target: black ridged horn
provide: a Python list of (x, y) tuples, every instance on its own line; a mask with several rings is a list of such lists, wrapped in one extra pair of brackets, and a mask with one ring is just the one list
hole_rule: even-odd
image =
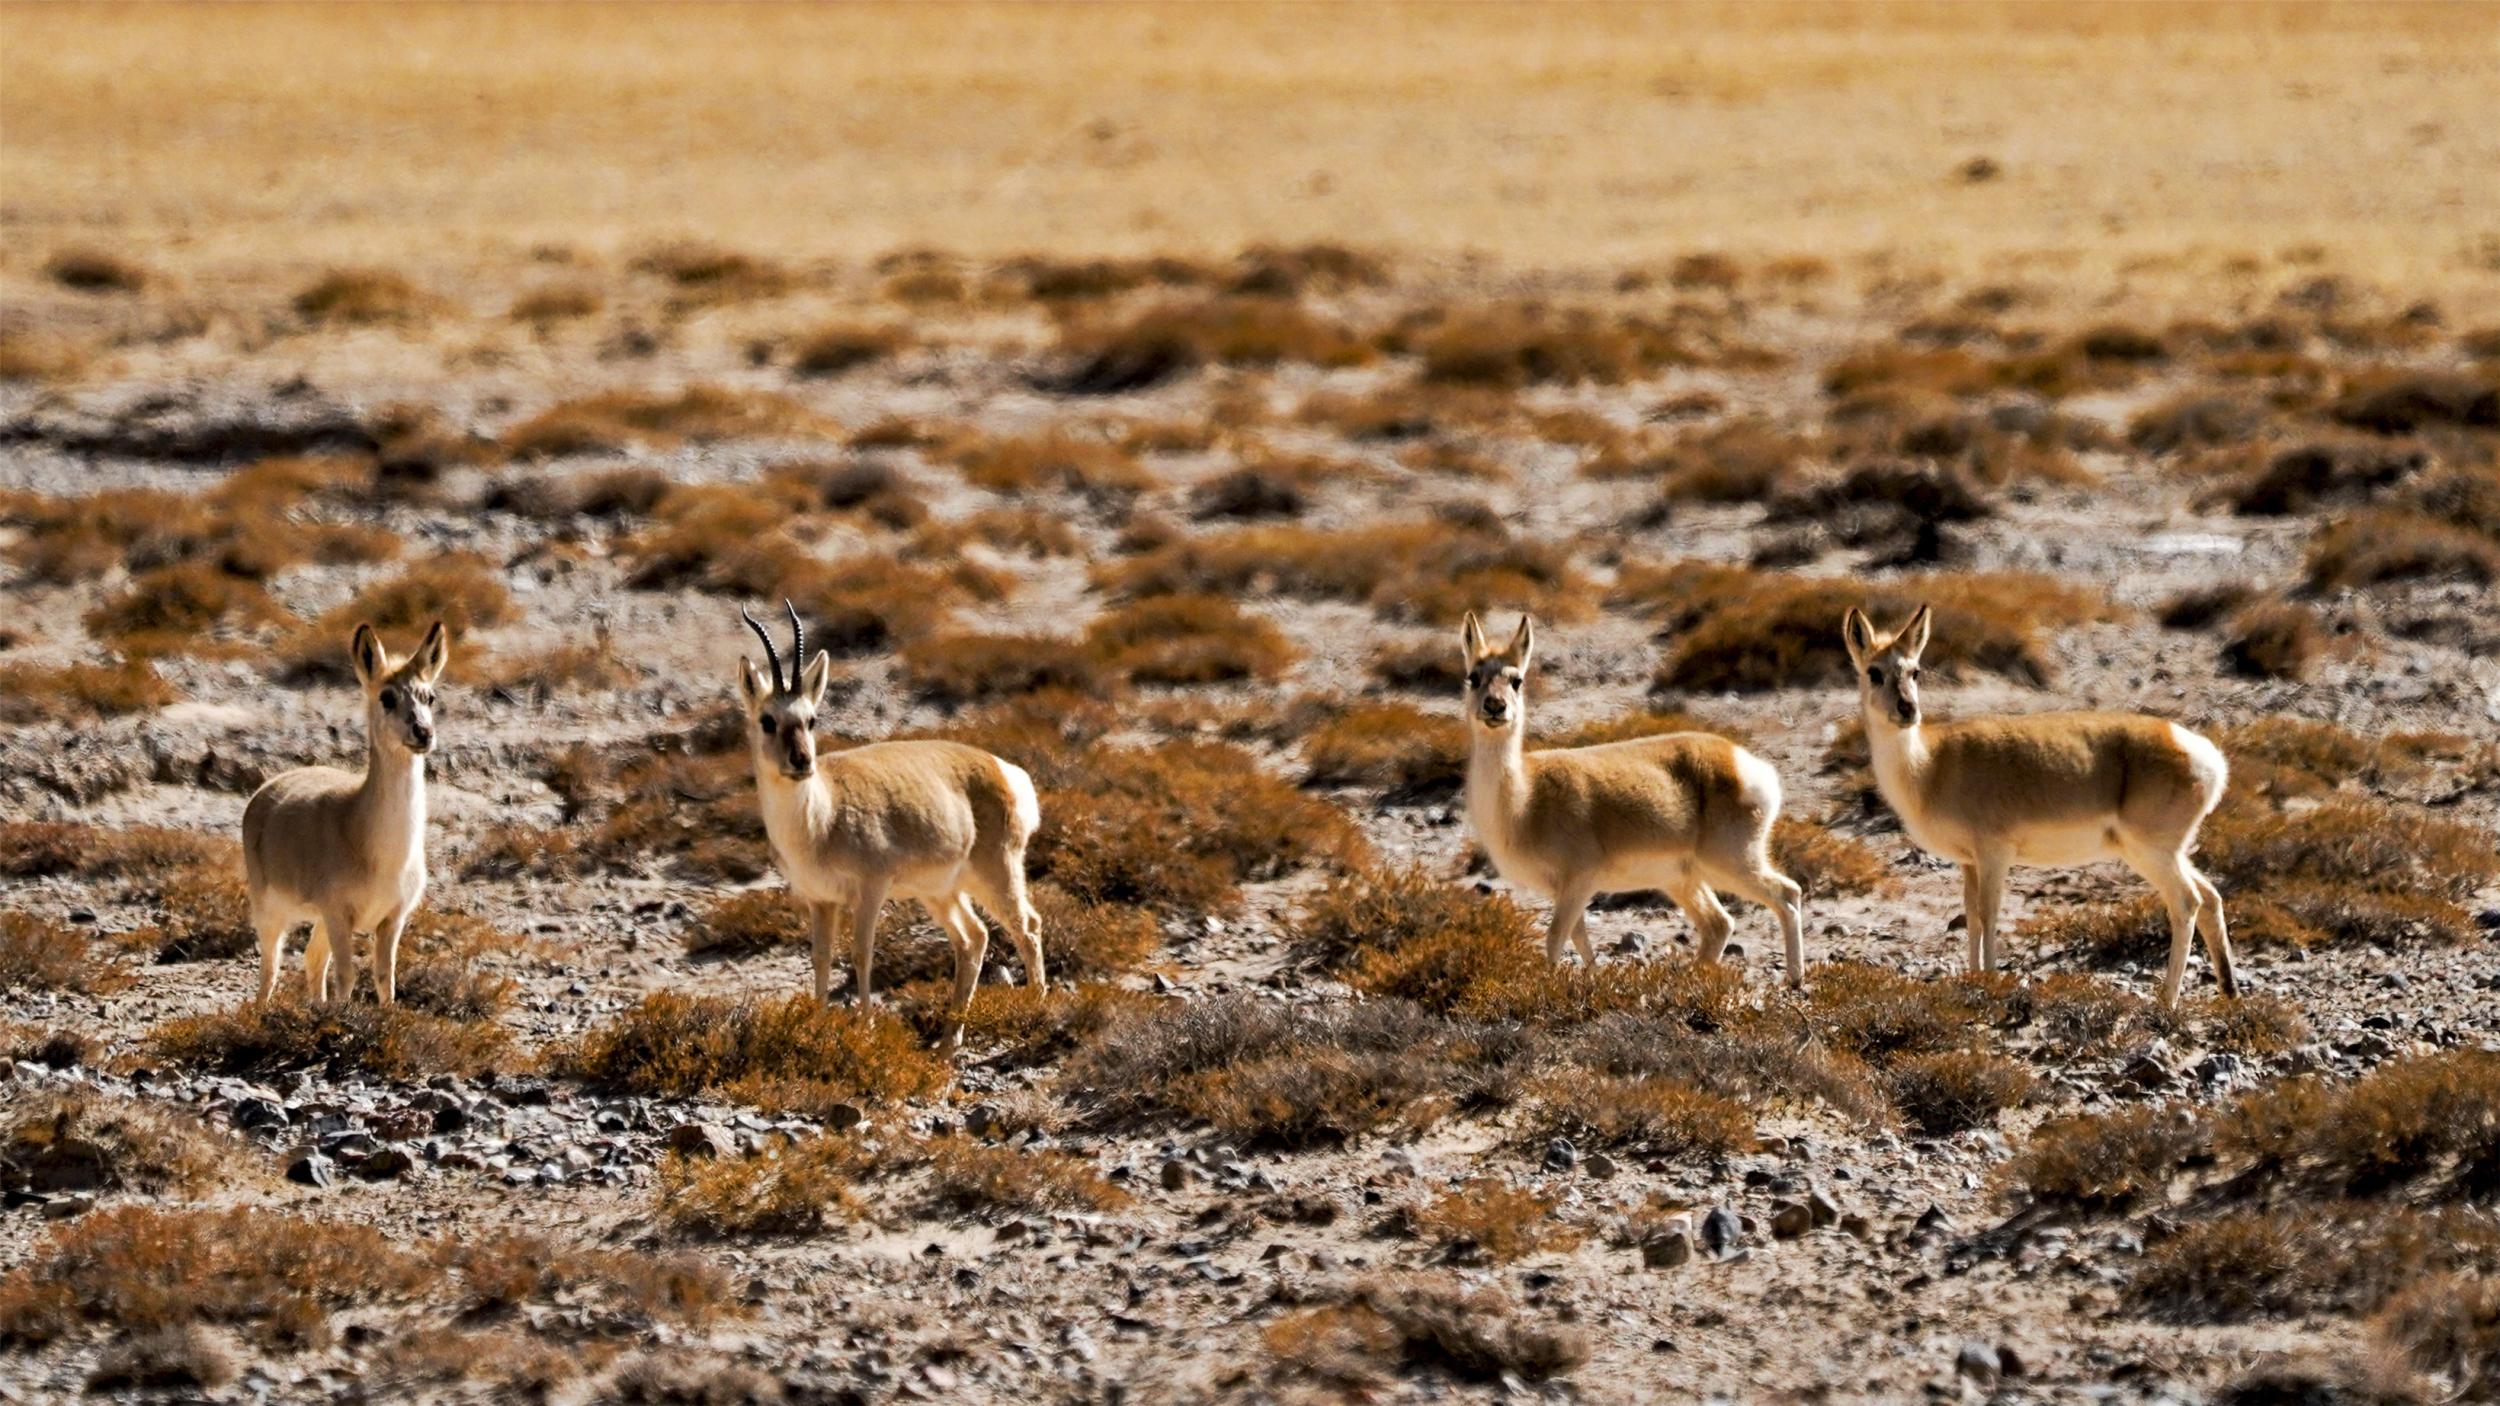
[(764, 625), (752, 617), (742, 605), (740, 612), (742, 619), (758, 637), (766, 651), (771, 667), (775, 692), (787, 692), (792, 685), (783, 681), (783, 667), (779, 654)]
[(791, 688), (795, 689), (808, 663), (804, 642), (804, 629), (800, 616), (791, 600), (785, 596), (785, 609), (789, 616), (793, 631), (793, 646), (790, 666), (791, 676)]

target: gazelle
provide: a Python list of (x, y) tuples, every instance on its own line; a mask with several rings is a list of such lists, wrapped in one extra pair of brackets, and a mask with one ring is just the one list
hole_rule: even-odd
[(366, 702), (367, 762), (361, 775), (325, 765), (299, 768), (270, 779), (249, 800), (241, 820), (246, 886), (261, 959), (260, 999), (275, 995), (287, 935), (309, 920), (316, 927), (305, 953), (308, 996), (343, 999), (352, 994), (356, 976), (355, 933), (372, 933), (375, 993), (382, 1005), (394, 1003), (398, 950), (403, 928), (421, 900), (427, 879), (424, 843), (426, 821), (425, 760), (437, 741), (433, 713), (435, 686), (448, 660), (445, 626), (437, 619), (412, 655), (394, 661), (370, 624), (359, 624), (351, 638), (351, 661)]
[(1998, 919), (2006, 870), (2012, 865), (2065, 867), (2115, 858), (2142, 875), (2167, 905), (2173, 936), (2160, 1000), (2169, 1007), (2179, 998), (2192, 934), (2201, 931), (2222, 993), (2238, 994), (2220, 894), (2189, 858), (2199, 827), (2223, 796), (2229, 770), (2223, 754), (2210, 740), (2166, 720), (2141, 715), (2068, 712), (1925, 723), (1918, 698), (1919, 659), (1930, 638), (1932, 614), (1923, 604), (1903, 628), (1887, 636), (1853, 607), (1843, 621), (1844, 640), (1857, 676), (1873, 768), (1880, 790), (1915, 844), (1962, 867), (1970, 971), (1995, 970), (1999, 959)]
[(1600, 892), (1662, 889), (1677, 903), (1699, 935), (1701, 960), (1718, 961), (1733, 924), (1712, 891), (1714, 886), (1761, 903), (1776, 913), (1783, 934), (1789, 984), (1803, 982), (1802, 891), (1772, 865), (1767, 847), (1783, 799), (1778, 775), (1767, 762), (1716, 734), (1685, 732), (1591, 746), (1527, 752), (1524, 692), (1535, 643), (1532, 622), (1524, 614), (1509, 645), (1494, 651), (1473, 613), (1464, 620), (1465, 705), (1470, 741), (1465, 797), (1470, 824), (1502, 878), (1551, 897), (1553, 909), (1546, 956), (1558, 962), (1568, 941), (1591, 966), (1596, 959), (1584, 924), (1587, 904)]
[(1040, 990), (1046, 982), (1039, 918), (1028, 899), (1023, 856), (1040, 819), (1033, 780), (1022, 768), (969, 745), (937, 740), (890, 741), (819, 754), (812, 729), (827, 690), (831, 658), (821, 650), (809, 658), (796, 608), (785, 601), (794, 634), (788, 675), (764, 625), (740, 611), (765, 647), (772, 676), (741, 660), (740, 685), (767, 835), (777, 866), (809, 919), (816, 1000), (828, 1000), (835, 926), (847, 916), (853, 940), (853, 1002), (864, 1006), (872, 991), (872, 941), (887, 898), (914, 898), (951, 941), (956, 969), (950, 1026), (941, 1044), (955, 1048), (986, 951), (988, 934), (974, 900), (1006, 929), (1025, 967), (1027, 984)]

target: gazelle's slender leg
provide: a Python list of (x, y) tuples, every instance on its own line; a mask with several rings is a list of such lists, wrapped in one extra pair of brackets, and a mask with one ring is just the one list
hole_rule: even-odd
[(838, 905), (830, 903), (809, 903), (804, 905), (808, 924), (813, 965), (815, 999), (820, 1005), (829, 1002), (834, 930), (840, 910)]
[(1752, 867), (1746, 871), (1714, 870), (1711, 876), (1721, 887), (1764, 906), (1774, 914), (1782, 933), (1788, 984), (1795, 989), (1803, 986), (1804, 951), (1802, 933), (1802, 890), (1796, 883), (1769, 866), (1767, 856), (1751, 856)]
[(955, 959), (955, 977), (947, 1033), (943, 1042), (946, 1048), (960, 1048), (965, 1019), (980, 976), (989, 939), (987, 927), (966, 895), (959, 894), (946, 903), (930, 905), (931, 917), (949, 932)]
[(1717, 963), (1721, 959), (1732, 931), (1732, 920), (1708, 885), (1697, 873), (1685, 867), (1670, 880), (1667, 891), (1695, 931), (1699, 960), (1705, 964)]
[(988, 909), (1015, 947), (1029, 985), (1041, 990), (1047, 985), (1040, 919), (1030, 900), (1021, 853), (976, 858), (972, 879), (976, 898)]
[(2206, 944), (2209, 960), (2214, 967), (2220, 992), (2227, 997), (2236, 997), (2240, 992), (2220, 894), (2207, 877), (2191, 865), (2189, 873), (2196, 885), (2200, 900), (2198, 923)]
[(2172, 921), (2172, 941), (2159, 1001), (2164, 1008), (2175, 1008), (2181, 993), (2189, 950), (2194, 940), (2203, 901), (2194, 870), (2184, 855), (2174, 851), (2162, 853), (2149, 846), (2132, 846), (2124, 853), (2129, 865), (2137, 870), (2162, 898)]
[(343, 1002), (352, 999), (356, 983), (357, 967), (352, 919), (345, 913), (335, 911), (322, 914), (307, 952), (307, 984), (312, 999)]
[(1583, 882), (1576, 880), (1557, 886), (1546, 948), (1548, 962), (1558, 964), (1562, 959), (1566, 944), (1571, 941), (1574, 929), (1584, 921), (1585, 910), (1595, 892)]
[(855, 895), (853, 944), (854, 980), (852, 991), (852, 1003), (864, 1010), (873, 994), (872, 971), (874, 940), (888, 884), (882, 876), (863, 875)]
[(1976, 974), (1995, 970), (1999, 951), (1996, 930), (2002, 899), (2007, 863), (2005, 856), (1982, 852), (1973, 864), (1963, 866), (1967, 960), (1968, 971)]
[(273, 913), (256, 908), (252, 918), (258, 941), (261, 962), (259, 1000), (265, 1003), (274, 998), (280, 980), (285, 943), (293, 924), (281, 920)]
[(374, 983), (378, 1004), (395, 1005), (395, 987), (400, 942), (408, 914), (405, 909), (389, 915), (376, 927), (374, 935)]

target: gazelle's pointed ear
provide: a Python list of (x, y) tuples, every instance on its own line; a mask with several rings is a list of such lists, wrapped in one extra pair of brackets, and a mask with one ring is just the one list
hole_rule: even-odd
[(1920, 656), (1929, 641), (1932, 617), (1930, 607), (1923, 602), (1901, 634), (1903, 653), (1914, 661)]
[(1853, 665), (1862, 668), (1866, 658), (1873, 648), (1873, 629), (1869, 620), (1858, 608), (1852, 606), (1846, 612), (1843, 624), (1844, 641)]
[(740, 663), (740, 686), (743, 699), (751, 708), (767, 697), (769, 689), (761, 671), (751, 659), (742, 656)]
[(415, 654), (420, 676), (427, 685), (433, 684), (443, 672), (448, 663), (448, 642), (444, 621), (436, 619)]
[(818, 650), (808, 662), (799, 679), (799, 691), (808, 699), (811, 706), (820, 706), (826, 693), (830, 674), (830, 657), (827, 651)]
[(1465, 615), (1462, 627), (1462, 640), (1468, 664), (1472, 666), (1475, 662), (1489, 652), (1484, 631), (1478, 617), (1472, 610)]
[(1531, 616), (1523, 613), (1506, 652), (1516, 666), (1525, 669), (1529, 664), (1534, 648), (1534, 629)]
[(351, 638), (351, 660), (358, 683), (369, 686), (386, 671), (387, 655), (377, 633), (369, 623), (359, 623)]

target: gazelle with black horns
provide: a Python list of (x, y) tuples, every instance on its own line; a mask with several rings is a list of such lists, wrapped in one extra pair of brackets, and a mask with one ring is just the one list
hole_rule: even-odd
[(1900, 630), (1883, 634), (1855, 607), (1843, 618), (1844, 641), (1857, 678), (1873, 769), (1880, 792), (1918, 846), (1961, 866), (1970, 971), (1996, 970), (2000, 956), (1998, 926), (2005, 874), (2014, 865), (2060, 867), (2121, 860), (2153, 886), (2168, 908), (2173, 934), (2160, 1002), (2177, 1004), (2192, 938), (2200, 931), (2223, 995), (2239, 991), (2220, 894), (2190, 859), (2200, 825), (2223, 797), (2229, 771), (2221, 750), (2201, 735), (2163, 719), (2133, 714), (2066, 712), (1927, 722), (1919, 698), (1920, 658), (1930, 638), (1932, 613), (1923, 605)]
[(1465, 788), (1467, 817), (1498, 873), (1511, 883), (1549, 895), (1553, 903), (1547, 958), (1558, 962), (1568, 942), (1593, 966), (1584, 910), (1597, 893), (1662, 889), (1696, 928), (1703, 962), (1717, 961), (1733, 925), (1713, 887), (1762, 903), (1776, 914), (1784, 940), (1788, 982), (1803, 985), (1802, 891), (1771, 864), (1768, 842), (1783, 800), (1779, 778), (1770, 764), (1720, 735), (1684, 732), (1582, 747), (1527, 751), (1525, 693), (1534, 647), (1534, 627), (1524, 615), (1506, 647), (1491, 649), (1474, 613), (1464, 620), (1465, 712), (1470, 742)]
[(890, 741), (819, 753), (813, 729), (826, 695), (832, 661), (824, 651), (808, 656), (797, 609), (785, 600), (794, 636), (787, 670), (764, 625), (742, 610), (740, 615), (763, 643), (771, 676), (742, 659), (739, 680), (765, 827), (775, 862), (809, 920), (816, 999), (829, 999), (832, 946), (839, 926), (847, 923), (852, 940), (852, 1001), (864, 1004), (872, 993), (873, 940), (881, 911), (888, 898), (916, 899), (954, 947), (955, 979), (949, 1027), (941, 1044), (960, 1045), (963, 1019), (982, 967), (989, 934), (975, 903), (1001, 924), (1018, 949), (1029, 986), (1046, 984), (1039, 918), (1028, 898), (1023, 858), (1041, 817), (1033, 781), (1022, 768), (972, 746), (939, 740)]

